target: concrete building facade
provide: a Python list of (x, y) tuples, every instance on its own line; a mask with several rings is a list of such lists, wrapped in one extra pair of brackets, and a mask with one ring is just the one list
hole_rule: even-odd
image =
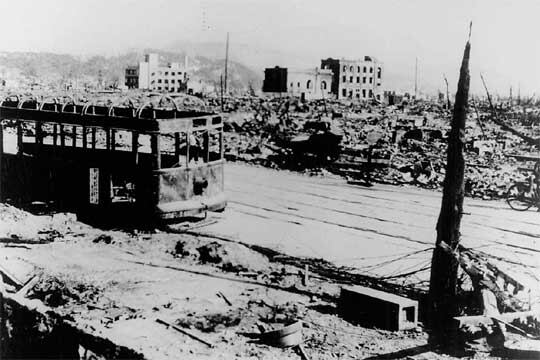
[[(161, 92), (182, 92), (186, 91), (189, 77), (187, 72), (188, 62), (186, 57), (183, 66), (179, 63), (175, 62), (168, 63), (164, 65), (160, 63), (158, 54), (146, 54), (144, 60), (138, 64), (137, 83), (137, 88)], [(133, 70), (133, 66), (126, 68), (126, 84), (129, 88), (128, 81), (128, 70)]]
[(282, 93), (288, 95), (302, 98), (307, 100), (328, 98), (333, 96), (331, 91), (333, 75), (331, 70), (325, 70), (317, 68), (300, 70), (276, 67), (265, 69), (265, 78), (263, 84), (263, 92), (268, 93)]
[(383, 94), (382, 86), (383, 68), (383, 64), (372, 57), (366, 56), (362, 59), (352, 60), (330, 58), (321, 60), (321, 68), (324, 70), (329, 70), (333, 72), (332, 93), (338, 99), (347, 99), (365, 101), (375, 99), (381, 102)]
[(135, 89), (139, 87), (139, 67), (137, 66), (128, 66), (125, 70), (125, 86), (129, 89)]

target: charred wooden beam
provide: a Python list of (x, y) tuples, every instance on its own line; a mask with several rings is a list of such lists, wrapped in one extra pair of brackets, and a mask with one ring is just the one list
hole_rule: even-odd
[[(465, 128), (467, 113), (470, 77), (469, 70), (470, 46), (470, 31), (469, 38), (466, 44), (461, 65), (459, 81), (455, 101), (451, 128), (448, 139), (447, 161), (443, 192), (443, 196), (439, 218), (437, 224), (437, 235), (436, 244), (446, 243), (452, 249), (456, 249), (460, 241), (460, 225), (463, 212), (465, 163), (463, 151), (465, 143)], [(458, 314), (457, 295), (458, 285), (457, 281), (458, 263), (454, 257), (442, 250), (440, 246), (436, 246), (433, 253), (431, 271), (429, 295), (430, 299), (430, 327), (432, 331), (430, 335), (430, 341), (434, 343), (445, 344), (452, 340), (452, 330), (450, 326), (453, 317)]]
[(139, 142), (138, 144), (139, 135), (137, 132), (133, 132), (132, 135), (132, 152), (134, 159), (134, 164), (137, 165), (138, 163), (138, 158), (139, 154), (138, 150)]

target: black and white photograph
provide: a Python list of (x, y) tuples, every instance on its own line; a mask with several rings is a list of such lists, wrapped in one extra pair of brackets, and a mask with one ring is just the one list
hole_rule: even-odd
[(540, 359), (540, 0), (0, 0), (0, 341), (0, 360), (24, 359), (105, 360), (279, 360), (384, 359), (427, 360)]

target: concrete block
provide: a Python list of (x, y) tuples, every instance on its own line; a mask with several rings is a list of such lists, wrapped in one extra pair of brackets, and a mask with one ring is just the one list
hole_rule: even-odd
[(361, 286), (349, 286), (342, 287), (338, 306), (341, 316), (347, 320), (365, 326), (395, 331), (416, 328), (418, 319), (418, 302), (413, 300), (389, 293)]

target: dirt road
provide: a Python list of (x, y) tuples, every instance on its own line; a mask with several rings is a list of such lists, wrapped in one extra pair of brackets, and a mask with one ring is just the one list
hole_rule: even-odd
[[(218, 223), (202, 228), (199, 232), (211, 232), (234, 237), (243, 242), (269, 247), (290, 255), (320, 258), (345, 266), (355, 267), (365, 274), (387, 277), (396, 277), (422, 269), (426, 269), (411, 276), (402, 276), (406, 282), (423, 281), (428, 278), (431, 252), (436, 236), (435, 229), (441, 201), (441, 193), (414, 188), (379, 185), (370, 188), (348, 184), (341, 179), (315, 178), (292, 173), (229, 163), (226, 168), (226, 188), (229, 199), (229, 206)], [(538, 289), (540, 273), (540, 213), (534, 211), (518, 212), (511, 210), (503, 201), (484, 201), (467, 198), (465, 202), (462, 232), (464, 246), (480, 250), (500, 260), (498, 265), (513, 273), (532, 287)]]

